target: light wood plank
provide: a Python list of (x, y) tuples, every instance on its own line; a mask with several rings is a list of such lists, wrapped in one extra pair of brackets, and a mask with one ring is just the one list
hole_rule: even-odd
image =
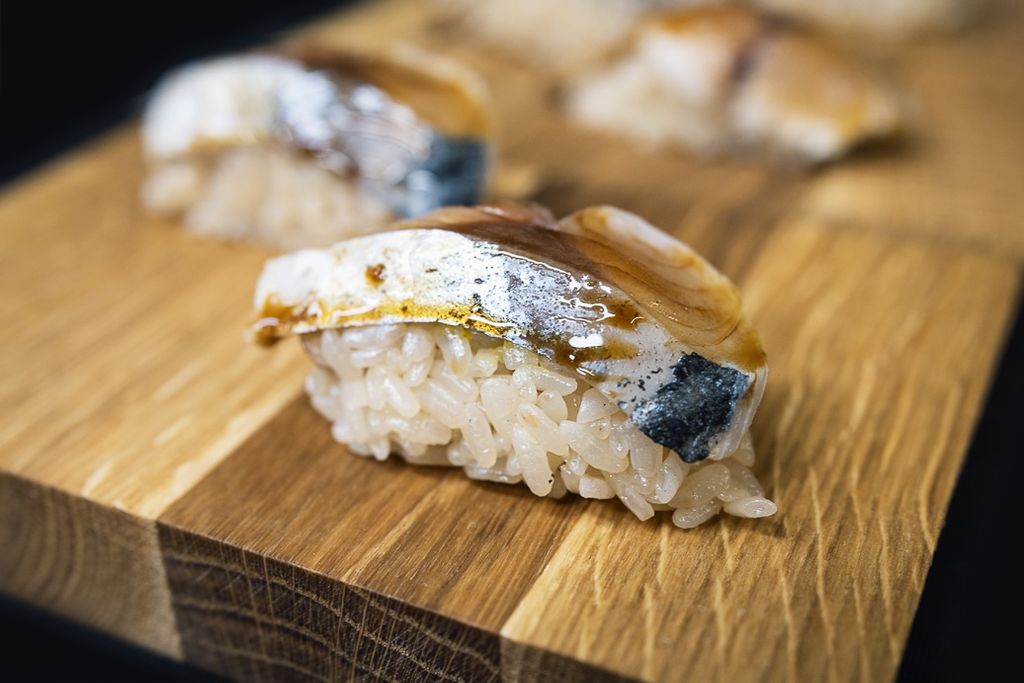
[(269, 251), (191, 238), (176, 227), (145, 216), (136, 200), (142, 168), (136, 128), (130, 126), (9, 191), (0, 200), (1, 312), (11, 323), (0, 344), (0, 411), (6, 417), (0, 425), (0, 468), (144, 518), (154, 518), (295, 394), (303, 366), (296, 349), (271, 357), (243, 344), (243, 331), (250, 318), (251, 285)]
[(127, 127), (15, 184), (0, 196), (0, 311), (9, 324), (0, 346), (0, 478), (1, 590), (172, 655), (180, 652), (153, 519), (298, 392), (303, 363), (296, 348), (271, 357), (243, 344), (252, 283), (268, 252), (189, 238), (176, 227), (143, 216), (136, 200), (142, 166), (136, 128)]

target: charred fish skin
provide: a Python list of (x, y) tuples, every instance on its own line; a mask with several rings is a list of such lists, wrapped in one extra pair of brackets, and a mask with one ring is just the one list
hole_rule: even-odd
[(637, 405), (630, 414), (630, 419), (640, 430), (654, 441), (673, 450), (687, 463), (694, 463), (706, 458), (710, 455), (712, 441), (726, 430), (734, 418), (738, 402), (750, 388), (751, 380), (749, 376), (733, 368), (713, 363), (696, 354), (685, 354), (671, 369), (671, 380), (658, 386), (654, 396)]
[[(611, 247), (617, 236), (609, 232), (601, 244), (583, 234), (558, 230), (556, 225), (542, 220), (465, 208), (441, 210), (448, 218), (418, 219), (402, 229), (341, 242), (329, 250), (308, 250), (269, 261), (257, 288), (255, 305), (261, 316), (254, 333), (268, 342), (288, 334), (363, 325), (408, 322), (435, 322), (464, 327), (533, 351), (555, 365), (570, 369), (618, 406), (638, 429), (688, 462), (725, 457), (738, 446), (760, 398), (767, 372), (759, 339), (735, 308), (739, 304), (732, 284), (681, 243), (671, 241), (690, 284), (665, 314), (642, 304), (651, 283), (663, 290), (673, 285), (651, 273), (638, 278), (638, 265)], [(606, 208), (586, 218), (594, 231), (602, 215), (621, 220), (626, 213)], [(717, 305), (727, 308), (712, 315), (705, 309)], [(624, 277), (625, 268), (634, 270), (633, 277)], [(660, 232), (658, 240), (672, 239)]]
[(392, 207), (398, 217), (412, 218), (444, 206), (471, 205), (480, 201), (485, 190), (487, 171), (490, 161), (490, 153), (488, 145), (480, 139), (450, 137), (436, 133), (431, 142), (429, 156), (408, 172), (400, 185), (404, 191), (404, 199)]

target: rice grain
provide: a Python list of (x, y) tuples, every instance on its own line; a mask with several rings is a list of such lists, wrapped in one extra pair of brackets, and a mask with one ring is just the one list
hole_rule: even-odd
[(470, 478), (509, 484), (524, 482), (537, 496), (560, 497), (570, 492), (591, 499), (619, 498), (639, 519), (649, 519), (659, 511), (672, 511), (673, 524), (682, 528), (695, 527), (722, 511), (747, 518), (771, 515), (777, 511), (750, 470), (755, 455), (748, 435), (743, 438), (734, 454), (689, 464), (639, 431), (612, 400), (526, 349), (440, 324), (398, 324), (328, 330), (303, 336), (303, 346), (315, 363), (304, 384), (314, 408), (332, 422), (331, 435), (357, 455), (385, 460), (393, 451), (413, 464), (460, 466)]

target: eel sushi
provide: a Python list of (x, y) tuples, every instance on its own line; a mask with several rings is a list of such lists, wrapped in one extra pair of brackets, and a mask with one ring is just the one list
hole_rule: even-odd
[(489, 163), (492, 116), (487, 90), (478, 76), (451, 60), (402, 45), (378, 52), (357, 53), (317, 47), (294, 48), (274, 53), (227, 56), (190, 65), (170, 74), (156, 89), (145, 111), (141, 138), (150, 170), (142, 191), (143, 204), (153, 212), (181, 218), (190, 231), (232, 239), (248, 239), (287, 248), (324, 246), (344, 238), (378, 229), (398, 218), (418, 215), (444, 205), (476, 203), (482, 199)]
[(569, 115), (588, 127), (631, 137), (651, 145), (684, 148), (708, 156), (734, 155), (755, 156), (791, 164), (812, 164), (837, 158), (864, 140), (889, 136), (897, 131), (902, 114), (898, 99), (885, 81), (828, 37), (781, 18), (740, 7), (708, 7), (664, 13), (645, 23), (619, 58), (579, 76), (566, 90), (566, 105)]
[(759, 336), (743, 316), (737, 288), (690, 248), (632, 214), (612, 207), (590, 207), (556, 221), (547, 210), (527, 203), (449, 208), (395, 225), (393, 230), (345, 240), (323, 250), (303, 250), (269, 260), (256, 286), (253, 337), (264, 345), (295, 334), (314, 363), (305, 385), (314, 409), (331, 422), (332, 436), (354, 453), (383, 460), (394, 452), (410, 463), (461, 467), (470, 478), (527, 486), (537, 496), (561, 497), (569, 492), (588, 498), (618, 498), (642, 521), (669, 510), (677, 527), (694, 527), (720, 512), (759, 518), (777, 511), (750, 470), (755, 458), (748, 429), (765, 387), (767, 367)]

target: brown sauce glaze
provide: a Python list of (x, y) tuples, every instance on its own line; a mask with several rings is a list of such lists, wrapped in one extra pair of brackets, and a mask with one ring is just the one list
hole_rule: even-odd
[(607, 377), (587, 370), (582, 364), (595, 361), (623, 359), (635, 356), (638, 351), (637, 347), (631, 343), (619, 340), (604, 340), (600, 346), (577, 348), (567, 343), (552, 343), (541, 346), (538, 350), (538, 354), (555, 361), (559, 366), (572, 368), (579, 374), (590, 380), (600, 381)]
[(524, 201), (500, 200), (487, 205), (471, 206), (449, 206), (432, 211), (419, 217), (402, 220), (393, 224), (393, 229), (443, 228), (473, 223), (485, 223), (516, 224), (523, 226), (554, 228), (556, 222), (550, 211), (542, 205)]
[[(644, 316), (661, 324), (674, 336), (700, 354), (712, 360), (729, 363), (742, 370), (751, 372), (765, 365), (765, 353), (758, 335), (743, 318), (739, 295), (734, 286), (696, 253), (672, 243), (676, 248), (653, 254), (634, 243), (590, 233), (584, 236), (555, 229), (550, 224), (532, 220), (500, 221), (491, 216), (489, 221), (445, 224), (444, 228), (495, 244), (505, 253), (569, 272), (580, 283), (594, 283), (581, 299), (590, 304), (601, 304), (612, 314), (601, 322), (612, 327), (629, 330)], [(630, 297), (624, 300), (618, 290)]]
[(381, 285), (384, 280), (383, 275), (386, 267), (381, 263), (377, 263), (366, 268), (365, 273), (365, 278), (370, 285), (377, 287)]
[(297, 324), (309, 320), (310, 316), (305, 313), (305, 306), (284, 305), (277, 297), (270, 296), (264, 301), (257, 315), (257, 319), (250, 327), (249, 335), (252, 341), (259, 345), (269, 347), (275, 344)]
[[(631, 329), (637, 320), (647, 318), (659, 322), (681, 341), (711, 360), (732, 362), (745, 370), (753, 370), (764, 363), (764, 354), (756, 334), (746, 334), (750, 327), (743, 324), (738, 294), (732, 284), (720, 276), (709, 278), (710, 267), (698, 257), (686, 254), (692, 263), (678, 267), (677, 277), (671, 281), (639, 260), (629, 258), (628, 249), (619, 248), (580, 236), (522, 223), (492, 222), (445, 225), (443, 229), (488, 241), (498, 246), (507, 255), (526, 259), (570, 273), (580, 283), (591, 281), (595, 284), (580, 298), (584, 303), (603, 306), (610, 314), (601, 322), (622, 329)], [(716, 348), (735, 332), (744, 337), (727, 359), (714, 352)], [(625, 301), (617, 289), (629, 296)]]

